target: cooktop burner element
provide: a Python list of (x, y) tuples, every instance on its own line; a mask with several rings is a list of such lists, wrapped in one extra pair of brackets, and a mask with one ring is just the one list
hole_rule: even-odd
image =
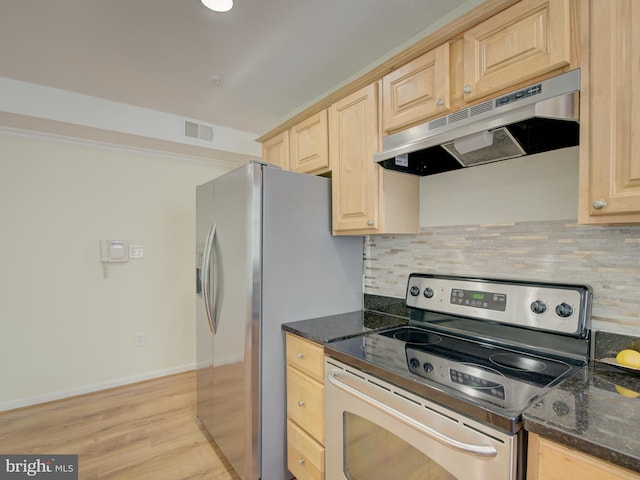
[(393, 331), (393, 338), (407, 343), (419, 345), (427, 345), (439, 343), (441, 341), (441, 337), (423, 330), (415, 328), (403, 327)]
[(418, 274), (412, 274), (409, 278), (405, 302), (411, 311), (409, 324), (330, 343), (325, 346), (325, 354), (476, 419), (512, 432), (521, 429), (521, 413), (552, 386), (581, 368), (588, 360), (591, 293), (589, 286), (525, 282)]
[(489, 357), (491, 362), (499, 366), (511, 369), (528, 372), (539, 372), (543, 371), (547, 368), (547, 364), (545, 361), (528, 357), (518, 354), (496, 354)]

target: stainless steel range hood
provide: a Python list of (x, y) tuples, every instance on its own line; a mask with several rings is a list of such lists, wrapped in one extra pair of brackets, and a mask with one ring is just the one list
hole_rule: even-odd
[(383, 151), (374, 155), (374, 160), (385, 168), (422, 176), (577, 145), (579, 141), (578, 108), (578, 97), (580, 86), (580, 70), (576, 69), (566, 73), (419, 125), (386, 137), (383, 141)]

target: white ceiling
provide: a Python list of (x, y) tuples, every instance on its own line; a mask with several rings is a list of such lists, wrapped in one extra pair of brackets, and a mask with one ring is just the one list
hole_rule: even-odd
[[(0, 0), (0, 77), (57, 88), (182, 116), (258, 135), (264, 134), (291, 116), (372, 67), (389, 54), (414, 42), (432, 27), (478, 4), (478, 0), (235, 0), (235, 7), (228, 13), (215, 13), (204, 8), (198, 0)], [(221, 76), (219, 87), (212, 78), (215, 74)]]

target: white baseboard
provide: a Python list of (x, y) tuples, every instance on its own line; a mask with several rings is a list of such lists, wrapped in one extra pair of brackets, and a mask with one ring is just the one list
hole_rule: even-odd
[(17, 399), (6, 402), (0, 403), (0, 412), (48, 402), (61, 399), (94, 392), (120, 386), (184, 372), (195, 369), (195, 364), (188, 364), (154, 371), (94, 384), (87, 385), (66, 390)]

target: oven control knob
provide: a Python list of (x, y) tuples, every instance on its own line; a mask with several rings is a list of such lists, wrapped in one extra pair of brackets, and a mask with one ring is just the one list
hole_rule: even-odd
[(424, 369), (425, 373), (430, 373), (434, 369), (433, 365), (427, 362), (423, 365), (423, 371)]
[(537, 300), (533, 302), (532, 302), (530, 307), (532, 312), (536, 314), (541, 314), (545, 313), (547, 309), (547, 305), (542, 301), (541, 300)]
[(413, 296), (418, 296), (420, 292), (420, 288), (414, 285), (410, 289), (410, 294)]
[(410, 358), (409, 363), (411, 367), (411, 368), (416, 369), (420, 366), (420, 361), (415, 358)]
[(570, 317), (573, 313), (573, 307), (563, 302), (557, 306), (555, 310), (557, 315), (564, 318)]
[(431, 298), (434, 296), (434, 292), (432, 288), (428, 287), (424, 289), (423, 294), (425, 298)]

